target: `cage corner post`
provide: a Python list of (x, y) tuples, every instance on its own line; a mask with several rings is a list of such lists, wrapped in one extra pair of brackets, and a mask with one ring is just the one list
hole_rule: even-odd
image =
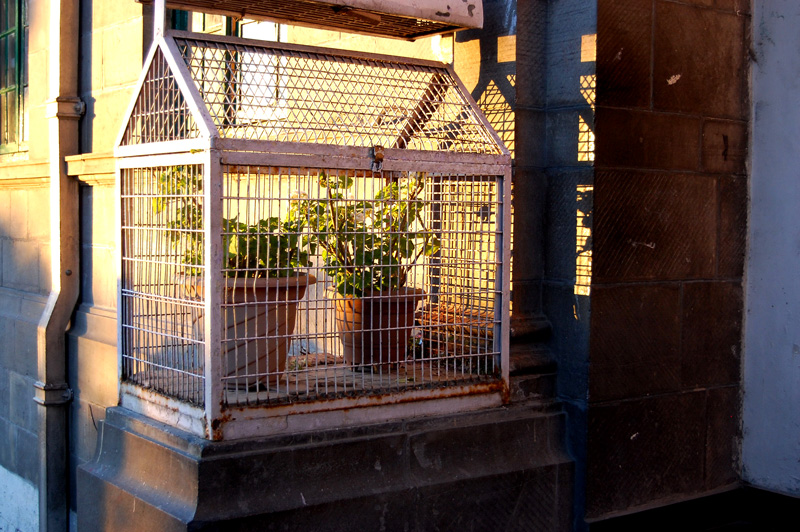
[(204, 350), (205, 384), (204, 391), (205, 429), (208, 439), (219, 440), (224, 439), (224, 430), (222, 418), (222, 406), (224, 401), (225, 387), (222, 377), (223, 369), (222, 350), (221, 346), (222, 338), (221, 312), (223, 299), (224, 283), (222, 277), (222, 182), (220, 152), (214, 149), (208, 149), (205, 153), (203, 183), (203, 198), (205, 215), (203, 221), (204, 248), (203, 253), (205, 293), (204, 331), (205, 343)]

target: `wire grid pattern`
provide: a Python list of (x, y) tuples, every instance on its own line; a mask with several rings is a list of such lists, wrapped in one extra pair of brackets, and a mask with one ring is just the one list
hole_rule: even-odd
[(357, 58), (321, 52), (301, 52), (272, 46), (214, 41), (180, 37), (175, 40), (221, 137), (248, 139), (316, 143), (344, 146), (402, 148), (466, 153), (501, 154), (500, 148), (446, 68), (388, 59)]
[(199, 137), (199, 129), (180, 90), (161, 49), (157, 49), (135, 103), (120, 145), (129, 145), (195, 138)]
[(204, 306), (202, 289), (203, 267), (199, 261), (202, 257), (202, 165), (126, 169), (121, 171), (122, 276), (121, 307), (122, 379), (169, 396), (202, 406), (204, 395)]
[[(230, 406), (290, 403), (495, 381), (499, 379), (495, 333), (500, 321), (494, 311), (501, 295), (497, 283), (500, 269), (498, 213), (501, 209), (500, 176), (448, 175), (397, 172), (381, 174), (358, 171), (223, 165), (223, 240), (226, 293), (221, 310), (224, 402)], [(400, 260), (390, 251), (399, 245), (408, 250)], [(389, 279), (399, 273), (406, 282), (393, 286)], [(399, 221), (405, 212), (414, 214), (411, 221)], [(336, 252), (351, 256), (338, 261)]]

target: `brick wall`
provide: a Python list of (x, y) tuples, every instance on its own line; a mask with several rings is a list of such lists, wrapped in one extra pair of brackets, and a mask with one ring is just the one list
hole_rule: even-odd
[(737, 482), (743, 263), (746, 224), (747, 60), (750, 3), (740, 0), (671, 1), (661, 0), (599, 0), (598, 5), (596, 164), (594, 199), (594, 268), (590, 346), (586, 517), (593, 518), (664, 499), (702, 493)]

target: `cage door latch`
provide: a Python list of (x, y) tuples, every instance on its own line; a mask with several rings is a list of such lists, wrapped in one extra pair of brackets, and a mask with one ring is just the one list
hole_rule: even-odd
[(384, 151), (383, 146), (374, 146), (372, 151), (373, 152), (372, 172), (381, 172), (383, 167)]

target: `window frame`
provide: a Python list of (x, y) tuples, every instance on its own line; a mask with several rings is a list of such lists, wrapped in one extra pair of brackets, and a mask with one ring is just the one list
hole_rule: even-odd
[(5, 58), (13, 59), (15, 71), (12, 79), (1, 79), (8, 78), (8, 66), (4, 58), (0, 57), (0, 95), (13, 94), (13, 100), (11, 104), (15, 111), (15, 124), (6, 124), (0, 104), (0, 155), (27, 150), (27, 122), (28, 78), (28, 4), (27, 0), (1, 0), (0, 9), (7, 14), (9, 4), (13, 3), (15, 7), (14, 20), (5, 31), (0, 30), (0, 39), (14, 36), (14, 50)]

